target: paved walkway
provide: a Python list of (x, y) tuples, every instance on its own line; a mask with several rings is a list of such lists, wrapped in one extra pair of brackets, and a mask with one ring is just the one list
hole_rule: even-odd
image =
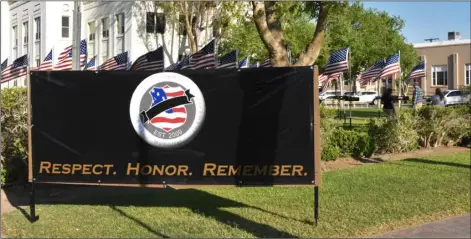
[(391, 232), (374, 237), (377, 238), (471, 238), (471, 219), (471, 214), (467, 214), (465, 215), (459, 216), (441, 220), (425, 224), (415, 227)]

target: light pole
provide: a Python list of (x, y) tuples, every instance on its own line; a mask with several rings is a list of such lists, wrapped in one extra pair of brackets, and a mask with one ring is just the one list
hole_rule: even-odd
[(80, 6), (80, 2), (77, 0), (74, 1), (73, 24), (73, 29), (72, 50), (72, 70), (80, 70), (80, 53), (81, 29)]

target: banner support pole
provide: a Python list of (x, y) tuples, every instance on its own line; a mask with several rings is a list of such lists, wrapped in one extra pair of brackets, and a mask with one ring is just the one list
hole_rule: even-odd
[(318, 226), (319, 212), (319, 186), (315, 185), (317, 186), (314, 186), (314, 220), (316, 228)]
[(40, 217), (36, 216), (35, 207), (35, 191), (34, 189), (35, 179), (33, 176), (32, 153), (32, 126), (31, 121), (32, 115), (31, 108), (32, 110), (31, 103), (31, 82), (30, 84), (31, 79), (30, 75), (31, 75), (29, 64), (28, 63), (26, 76), (27, 78), (27, 108), (28, 116), (27, 120), (28, 128), (28, 180), (30, 184), (31, 188), (30, 195), (30, 222), (34, 222), (38, 220), (39, 218)]

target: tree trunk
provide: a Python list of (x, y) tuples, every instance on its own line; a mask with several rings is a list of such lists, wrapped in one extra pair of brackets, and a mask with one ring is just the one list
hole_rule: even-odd
[(188, 45), (190, 46), (190, 53), (193, 54), (197, 52), (197, 42), (195, 41), (195, 37), (193, 33), (193, 25), (192, 23), (193, 17), (190, 9), (188, 9), (188, 5), (186, 0), (184, 0), (182, 3), (182, 10), (184, 14), (185, 18), (185, 24), (187, 32)]
[(320, 6), (319, 14), (317, 20), (316, 26), (313, 38), (304, 51), (300, 53), (298, 60), (294, 65), (297, 66), (309, 66), (314, 64), (318, 57), (321, 49), (324, 42), (325, 36), (325, 32), (327, 21), (328, 14), (330, 7), (327, 2), (322, 2)]
[(253, 18), (258, 32), (261, 38), (269, 53), (271, 60), (272, 66), (289, 66), (288, 58), (286, 48), (284, 44), (282, 31), (281, 24), (275, 10), (275, 6), (276, 2), (267, 2), (267, 5), (261, 2), (252, 1), (253, 11)]

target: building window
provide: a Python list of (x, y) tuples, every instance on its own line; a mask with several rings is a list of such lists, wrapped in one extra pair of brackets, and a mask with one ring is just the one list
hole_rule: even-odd
[(28, 26), (28, 22), (24, 22), (23, 25), (23, 42), (24, 44), (28, 44), (29, 31)]
[(109, 29), (110, 23), (109, 18), (103, 18), (102, 21), (102, 26), (103, 28), (102, 33), (102, 37), (104, 38), (108, 38), (109, 36)]
[(117, 27), (117, 34), (120, 35), (124, 34), (125, 26), (125, 24), (124, 13), (121, 13), (116, 15)]
[(62, 16), (62, 37), (65, 38), (69, 38), (70, 22), (70, 17), (68, 16)]
[(17, 47), (18, 43), (18, 35), (17, 26), (13, 26), (12, 30), (12, 34), (13, 40), (12, 38), (13, 44), (12, 43), (13, 47)]
[(41, 26), (40, 17), (37, 17), (34, 19), (35, 23), (35, 40), (40, 40), (41, 38)]
[(96, 30), (95, 21), (90, 22), (88, 24), (89, 36), (88, 40), (90, 41), (94, 41), (95, 39), (95, 34)]
[(164, 34), (165, 32), (165, 24), (166, 26), (165, 19), (165, 14), (163, 13), (147, 12), (146, 15), (146, 32), (149, 33), (157, 33)]
[(466, 64), (465, 67), (465, 85), (471, 85), (471, 64)]
[(186, 36), (187, 34), (186, 24), (185, 21), (185, 17), (184, 15), (180, 15), (179, 17), (178, 28), (178, 34), (181, 35)]
[(447, 66), (448, 65), (442, 65), (438, 66), (432, 66), (432, 85), (435, 86), (446, 86), (448, 85), (447, 76), (448, 71)]
[(14, 87), (17, 87), (18, 83), (16, 78), (14, 81)]
[(40, 59), (37, 58), (35, 61), (36, 63), (36, 67), (39, 67), (40, 65)]

